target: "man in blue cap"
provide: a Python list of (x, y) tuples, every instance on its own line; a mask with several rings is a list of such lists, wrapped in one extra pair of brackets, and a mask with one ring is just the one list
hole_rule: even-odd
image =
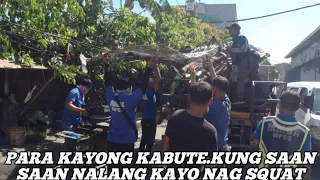
[[(122, 76), (117, 72), (112, 69), (109, 60), (107, 53), (102, 59), (105, 65), (105, 73), (104, 77), (106, 90), (105, 88), (107, 102), (110, 108), (111, 119), (110, 124), (107, 140), (107, 148), (109, 152), (134, 152), (134, 144), (138, 138), (138, 134), (136, 124), (136, 110), (138, 105), (141, 101), (143, 96), (148, 88), (149, 80), (152, 69), (155, 63), (155, 59), (151, 59), (147, 61), (147, 65), (144, 71), (139, 73), (136, 79)], [(113, 167), (120, 167), (120, 173), (122, 173), (123, 164), (117, 165), (108, 165), (108, 173), (110, 173)], [(135, 85), (137, 88), (132, 92), (132, 85)], [(132, 81), (135, 80), (135, 83)]]
[(229, 51), (231, 54), (233, 58), (233, 64), (238, 66), (237, 83), (237, 99), (232, 103), (235, 104), (243, 104), (244, 102), (244, 87), (245, 89), (244, 83), (246, 78), (249, 77), (250, 81), (260, 80), (259, 79), (259, 64), (258, 60), (254, 57), (254, 52), (249, 43), (247, 38), (243, 35), (240, 34), (240, 30), (241, 28), (239, 24), (235, 23), (234, 23), (229, 26), (225, 27), (229, 30), (229, 34), (233, 39), (233, 43)]

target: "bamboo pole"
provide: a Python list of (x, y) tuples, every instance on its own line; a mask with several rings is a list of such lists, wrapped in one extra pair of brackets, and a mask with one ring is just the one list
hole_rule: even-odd
[(28, 108), (36, 99), (48, 86), (55, 78), (53, 75), (46, 83), (38, 92), (37, 94), (36, 92), (36, 95), (32, 97), (33, 98), (29, 100), (25, 106), (24, 106), (19, 115), (20, 117)]

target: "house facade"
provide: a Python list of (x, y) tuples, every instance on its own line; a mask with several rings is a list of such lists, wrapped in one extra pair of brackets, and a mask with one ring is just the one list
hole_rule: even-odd
[(300, 43), (285, 56), (285, 58), (291, 58), (291, 66), (289, 70), (287, 70), (286, 75), (286, 81), (288, 82), (305, 81), (320, 81), (320, 26), (309, 35)]
[(234, 21), (238, 20), (236, 4), (212, 4), (198, 3), (187, 1), (186, 5), (181, 5), (180, 7), (184, 8), (188, 11), (190, 11), (194, 12), (196, 17), (200, 20), (207, 23), (213, 23), (219, 30), (232, 23), (226, 21)]

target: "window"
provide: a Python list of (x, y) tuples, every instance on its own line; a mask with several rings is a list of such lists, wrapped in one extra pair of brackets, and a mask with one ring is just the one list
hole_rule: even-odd
[(313, 93), (314, 97), (313, 108), (313, 112), (317, 113), (315, 114), (320, 114), (320, 89), (316, 89)]
[(289, 88), (290, 91), (297, 93), (299, 92), (299, 88)]
[(307, 108), (304, 107), (304, 102), (305, 98), (308, 94), (308, 89), (306, 88), (302, 88), (300, 93), (301, 101), (300, 102), (301, 106), (300, 106), (303, 111), (307, 113)]

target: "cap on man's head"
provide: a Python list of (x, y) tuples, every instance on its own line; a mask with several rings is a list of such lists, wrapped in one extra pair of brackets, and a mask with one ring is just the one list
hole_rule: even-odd
[(120, 77), (120, 76), (114, 79), (114, 87), (118, 90), (124, 90), (130, 88), (132, 85), (132, 79), (128, 78)]
[(234, 28), (240, 30), (241, 28), (239, 24), (238, 23), (234, 23), (226, 27), (226, 29), (230, 29)]

